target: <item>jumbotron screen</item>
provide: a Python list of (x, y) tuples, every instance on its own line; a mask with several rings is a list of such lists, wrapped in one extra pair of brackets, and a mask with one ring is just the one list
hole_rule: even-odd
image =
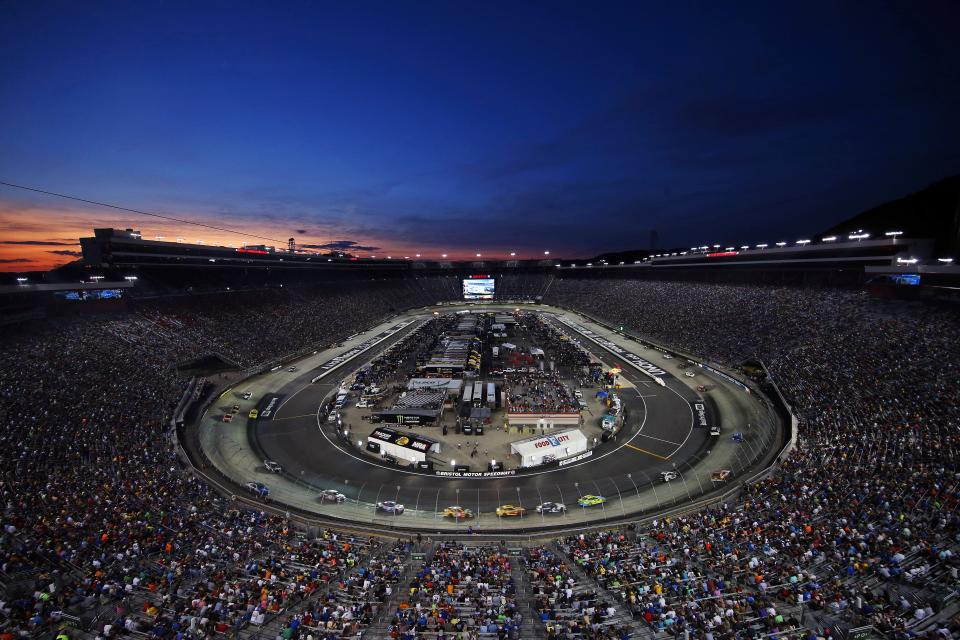
[(466, 300), (490, 300), (494, 299), (495, 285), (495, 278), (466, 278), (462, 280), (463, 288), (463, 298)]

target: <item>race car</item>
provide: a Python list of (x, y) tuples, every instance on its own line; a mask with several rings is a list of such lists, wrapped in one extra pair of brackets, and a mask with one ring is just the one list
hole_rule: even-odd
[(563, 503), (545, 502), (536, 507), (536, 512), (543, 514), (549, 514), (566, 513), (566, 507)]
[(730, 470), (725, 469), (711, 472), (711, 482), (724, 482), (728, 480), (731, 474)]
[(248, 482), (246, 485), (247, 489), (261, 497), (265, 497), (269, 495), (270, 491), (269, 487), (262, 483), (258, 482)]
[(270, 460), (264, 460), (264, 467), (270, 472), (275, 473), (279, 473), (283, 470), (280, 464), (274, 461)]
[(581, 496), (578, 500), (578, 504), (582, 507), (586, 507), (590, 506), (601, 505), (607, 501), (605, 497), (589, 494)]
[(320, 491), (320, 501), (332, 501), (337, 503), (341, 503), (346, 500), (346, 496), (338, 491), (330, 489)]
[(678, 478), (679, 477), (679, 473), (675, 471), (665, 471), (660, 473), (660, 477), (663, 482), (669, 482)]
[(239, 404), (235, 404), (232, 408), (232, 413), (239, 413), (241, 408)]
[(251, 409), (247, 416), (251, 419), (257, 419), (257, 418), (259, 414), (258, 410), (256, 408), (252, 409)]
[(731, 440), (736, 443), (740, 443), (744, 442), (744, 434), (741, 432), (736, 432), (731, 436)]
[(668, 354), (663, 354), (663, 358), (666, 359), (672, 359), (673, 357), (672, 355)]
[(445, 509), (443, 513), (443, 517), (451, 517), (458, 521), (473, 518), (473, 512), (469, 509), (458, 506), (450, 506)]
[(292, 366), (286, 369), (289, 372), (295, 372), (298, 370), (296, 366)]
[(699, 392), (705, 392), (707, 391), (707, 387), (704, 385), (698, 385), (696, 389)]
[(399, 515), (403, 513), (405, 509), (404, 505), (391, 501), (385, 501), (381, 502), (378, 502), (376, 506), (376, 510), (395, 515)]
[(249, 392), (244, 392), (241, 397), (245, 400), (249, 400), (252, 396), (252, 392), (251, 392), (247, 391)]
[(509, 517), (522, 516), (526, 510), (522, 507), (508, 504), (499, 506), (495, 511), (498, 517)]
[(683, 374), (687, 377), (693, 378), (695, 375), (696, 374), (692, 371), (687, 371)]
[(233, 415), (230, 413), (225, 413), (222, 420), (225, 423), (229, 423), (232, 421)]

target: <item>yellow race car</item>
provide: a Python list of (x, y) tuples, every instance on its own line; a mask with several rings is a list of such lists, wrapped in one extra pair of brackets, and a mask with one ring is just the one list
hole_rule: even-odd
[(500, 505), (496, 510), (496, 516), (501, 517), (522, 516), (526, 510), (522, 507), (507, 504), (509, 505)]
[(251, 409), (248, 415), (249, 419), (257, 419), (258, 415), (258, 410), (254, 408), (255, 409)]
[(473, 512), (469, 509), (458, 506), (450, 506), (445, 509), (443, 513), (443, 517), (451, 517), (458, 521), (473, 518)]

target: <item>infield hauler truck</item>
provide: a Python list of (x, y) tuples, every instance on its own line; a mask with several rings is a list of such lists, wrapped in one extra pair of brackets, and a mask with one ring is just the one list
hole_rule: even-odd
[(337, 410), (342, 409), (345, 405), (349, 396), (349, 389), (340, 388), (338, 391), (336, 400), (334, 405)]

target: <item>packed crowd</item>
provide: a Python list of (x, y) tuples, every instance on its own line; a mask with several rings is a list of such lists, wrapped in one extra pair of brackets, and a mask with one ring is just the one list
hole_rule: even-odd
[[(872, 624), (895, 637), (956, 631), (955, 624), (933, 625), (958, 592), (958, 486), (960, 322), (955, 311), (928, 305), (873, 301), (865, 292), (660, 282), (556, 279), (546, 300), (583, 311), (636, 333), (733, 367), (750, 358), (762, 359), (800, 419), (798, 446), (776, 474), (749, 488), (737, 506), (661, 521), (638, 532), (591, 534), (563, 540), (564, 553), (652, 629), (708, 639), (792, 632), (804, 610), (846, 625)], [(375, 614), (376, 599), (388, 595), (399, 553), (371, 541), (328, 532), (317, 541), (298, 540), (282, 519), (236, 509), (182, 469), (167, 437), (167, 422), (186, 382), (171, 363), (215, 351), (244, 365), (335, 340), (400, 308), (450, 299), (449, 287), (421, 279), (404, 283), (372, 282), (348, 290), (264, 292), (258, 299), (196, 299), (141, 304), (126, 314), (46, 321), (6, 331), (0, 371), (0, 491), (3, 499), (0, 564), (6, 592), (0, 604), (0, 635), (39, 634), (70, 621), (105, 638), (140, 633), (167, 638), (198, 638), (284, 619), (283, 634), (324, 638), (360, 630)], [(412, 584), (407, 608), (398, 610), (393, 638), (420, 628), (484, 630), (500, 637), (514, 636), (518, 619), (510, 561), (494, 550), (481, 553), (445, 546)], [(540, 379), (508, 390), (515, 405), (556, 409), (566, 402), (549, 379)], [(569, 581), (557, 558), (530, 558), (561, 583)], [(542, 585), (548, 606), (554, 585)]]
[(513, 413), (557, 414), (564, 413), (576, 413), (580, 410), (577, 400), (569, 388), (555, 372), (519, 373), (505, 374), (505, 385), (508, 412)]
[(397, 640), (411, 640), (424, 633), (435, 634), (435, 638), (477, 638), (518, 639), (522, 616), (517, 608), (515, 587), (510, 559), (497, 548), (485, 547), (468, 547), (455, 543), (441, 543), (410, 581), (408, 594), (400, 603), (391, 622), (390, 638)]
[[(848, 621), (873, 624), (899, 637), (916, 631), (958, 587), (955, 551), (960, 524), (957, 507), (960, 404), (955, 388), (960, 376), (960, 319), (952, 308), (874, 300), (864, 291), (785, 288), (639, 281), (557, 280), (551, 289), (552, 301), (572, 307), (630, 331), (735, 368), (746, 359), (762, 359), (800, 419), (798, 445), (777, 475), (749, 489), (745, 502), (726, 514), (700, 513), (685, 519), (661, 522), (649, 532), (650, 539), (613, 552), (612, 560), (603, 560), (607, 540), (567, 541), (572, 553), (608, 581), (622, 581), (622, 567), (635, 567), (623, 597), (638, 599), (651, 623), (662, 626), (671, 617), (687, 630), (703, 632), (704, 596), (691, 594), (649, 610), (648, 592), (676, 587), (652, 584), (651, 567), (658, 567), (667, 583), (683, 586), (691, 570), (697, 582), (744, 590), (743, 577), (763, 594), (744, 605), (742, 594), (733, 598), (733, 625), (743, 622), (737, 615), (759, 616), (771, 596), (833, 613)], [(696, 615), (688, 608), (698, 602)]]
[(547, 638), (561, 640), (580, 638), (587, 640), (627, 640), (630, 636), (629, 624), (619, 617), (617, 610), (608, 600), (605, 595), (592, 586), (588, 586), (576, 576), (566, 560), (545, 546), (537, 546), (529, 549), (524, 557), (533, 601), (532, 605), (545, 628)]

